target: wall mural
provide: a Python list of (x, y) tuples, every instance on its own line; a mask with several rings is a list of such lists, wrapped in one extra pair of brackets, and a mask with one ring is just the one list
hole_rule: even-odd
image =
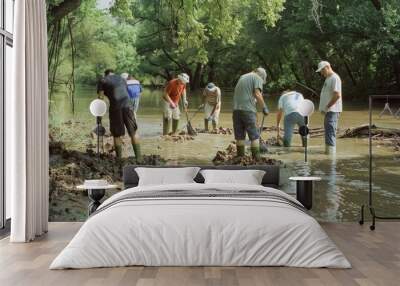
[[(121, 187), (121, 168), (127, 164), (152, 165), (235, 165), (278, 164), (282, 166), (282, 189), (289, 192), (295, 187), (286, 179), (292, 175), (316, 174), (324, 179), (317, 185), (316, 198), (320, 203), (312, 210), (317, 218), (328, 221), (356, 220), (359, 203), (363, 204), (366, 177), (366, 141), (356, 138), (366, 136), (364, 124), (368, 122), (367, 90), (385, 89), (395, 93), (400, 87), (400, 67), (400, 53), (390, 47), (398, 40), (396, 24), (392, 21), (400, 10), (400, 4), (389, 0), (385, 10), (378, 12), (370, 2), (361, 4), (356, 1), (342, 1), (342, 7), (328, 1), (321, 10), (321, 1), (285, 1), (281, 0), (259, 1), (210, 1), (197, 5), (197, 1), (148, 1), (118, 0), (113, 2), (92, 0), (76, 1), (49, 0), (48, 5), (50, 157), (50, 221), (86, 220), (88, 195), (76, 188), (86, 179), (104, 179)], [(390, 154), (399, 155), (399, 140), (383, 132), (379, 140), (384, 146), (377, 154), (376, 162), (390, 171), (382, 174), (382, 180), (388, 179), (397, 166)], [(389, 116), (380, 117), (377, 109), (378, 127), (397, 128), (398, 122)], [(343, 31), (342, 22), (369, 34), (369, 41)], [(362, 25), (353, 25), (346, 13), (364, 14)], [(385, 212), (390, 215), (399, 206), (393, 200), (386, 200)], [(362, 63), (371, 56), (365, 53), (366, 45), (376, 58), (367, 70)], [(386, 28), (387, 38), (375, 34), (376, 27)], [(396, 196), (394, 187), (384, 185), (389, 197)], [(381, 49), (370, 44), (374, 38), (387, 48)], [(331, 101), (331, 94), (344, 93), (343, 98)], [(332, 16), (343, 20), (332, 23), (328, 19)], [(381, 21), (375, 14), (380, 12), (387, 21)], [(322, 37), (329, 27), (331, 38)], [(116, 192), (119, 188), (107, 191), (106, 197)], [(337, 14), (335, 9), (344, 9), (343, 16)], [(381, 64), (393, 57), (393, 63)]]

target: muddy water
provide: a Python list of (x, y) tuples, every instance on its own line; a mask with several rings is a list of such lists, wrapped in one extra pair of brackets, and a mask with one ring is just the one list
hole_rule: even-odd
[[(336, 159), (332, 159), (323, 154), (324, 148), (323, 137), (311, 138), (309, 144), (309, 157), (308, 163), (304, 163), (304, 150), (300, 145), (300, 138), (295, 135), (293, 147), (289, 149), (281, 147), (271, 147), (269, 156), (282, 160), (284, 164), (281, 177), (282, 184), (281, 189), (289, 193), (295, 193), (295, 183), (288, 181), (289, 177), (295, 175), (316, 175), (322, 177), (322, 181), (315, 184), (314, 206), (312, 212), (315, 217), (321, 221), (357, 221), (360, 205), (367, 200), (368, 192), (368, 141), (364, 139), (342, 139), (338, 140)], [(234, 138), (230, 135), (218, 135), (200, 134), (192, 141), (177, 143), (161, 140), (160, 136), (162, 131), (161, 120), (161, 91), (145, 90), (141, 100), (138, 117), (143, 153), (148, 154), (158, 154), (170, 160), (172, 164), (209, 164), (217, 151), (225, 148)], [(72, 113), (70, 102), (65, 93), (58, 93), (53, 98), (50, 117), (51, 126), (58, 127), (59, 134), (69, 148), (84, 150), (86, 143), (90, 141), (88, 134), (95, 124), (94, 118), (90, 115), (88, 108), (90, 101), (95, 98), (94, 89), (79, 88), (75, 102), (75, 113)], [(374, 146), (374, 174), (373, 178), (374, 200), (379, 215), (386, 216), (400, 214), (400, 154), (396, 155), (392, 149), (385, 147)], [(343, 129), (357, 126), (368, 123), (368, 111), (365, 103), (357, 104), (345, 101), (345, 110), (341, 116), (339, 128)], [(232, 127), (231, 113), (232, 99), (232, 94), (224, 91), (222, 110), (220, 118), (220, 125), (224, 127)], [(377, 117), (384, 103), (378, 103), (373, 118), (375, 124), (382, 127), (400, 127), (400, 120), (389, 116)], [(265, 122), (265, 126), (275, 126), (276, 98), (268, 98), (267, 102), (272, 111)], [(188, 97), (190, 106), (189, 116), (193, 115), (201, 102), (199, 94), (192, 94)], [(317, 112), (312, 115), (310, 122), (310, 128), (322, 127), (323, 117)], [(193, 119), (192, 124), (196, 127), (203, 127), (203, 117), (200, 111)], [(276, 134), (264, 132), (263, 138), (276, 136)], [(103, 120), (104, 125), (108, 128), (108, 119), (106, 115)], [(182, 115), (181, 125), (183, 129), (185, 122)], [(400, 107), (395, 104), (395, 110)]]

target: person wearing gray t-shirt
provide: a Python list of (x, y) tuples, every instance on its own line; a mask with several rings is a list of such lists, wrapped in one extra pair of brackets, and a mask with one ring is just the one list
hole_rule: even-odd
[(234, 91), (233, 106), (233, 122), (234, 132), (237, 148), (237, 156), (241, 157), (245, 155), (245, 138), (247, 134), (251, 142), (251, 147), (252, 157), (257, 160), (260, 158), (260, 144), (259, 140), (260, 136), (256, 121), (257, 104), (262, 108), (264, 115), (268, 115), (269, 112), (262, 95), (263, 86), (266, 82), (267, 75), (265, 69), (260, 67), (249, 73), (242, 75), (237, 83)]
[(318, 65), (318, 68), (316, 72), (320, 73), (325, 79), (324, 85), (321, 92), (320, 99), (319, 109), (325, 116), (324, 120), (325, 138), (325, 154), (336, 154), (336, 136), (337, 126), (340, 114), (343, 110), (342, 105), (342, 84), (339, 75), (334, 72), (329, 62), (325, 61), (321, 61)]

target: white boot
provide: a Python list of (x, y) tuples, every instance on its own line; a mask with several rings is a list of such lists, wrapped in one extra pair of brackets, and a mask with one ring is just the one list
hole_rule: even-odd
[(325, 154), (328, 155), (336, 155), (336, 146), (325, 145)]

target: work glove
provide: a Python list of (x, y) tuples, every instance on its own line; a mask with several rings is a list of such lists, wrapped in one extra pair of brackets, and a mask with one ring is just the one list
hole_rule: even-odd
[(177, 107), (175, 103), (171, 102), (170, 105), (171, 108), (174, 109)]
[(266, 116), (269, 114), (269, 110), (268, 110), (267, 106), (263, 106), (265, 107), (262, 109), (263, 114)]

